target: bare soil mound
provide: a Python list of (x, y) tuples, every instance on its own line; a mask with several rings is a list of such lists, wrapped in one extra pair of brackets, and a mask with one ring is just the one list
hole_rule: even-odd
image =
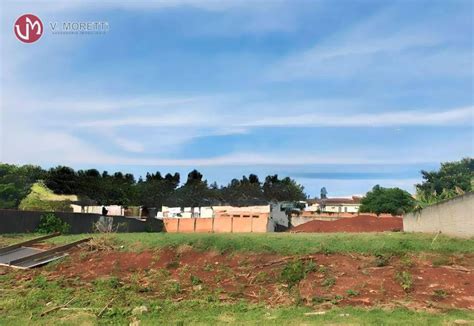
[(453, 256), (448, 265), (433, 264), (433, 257), (423, 256), (384, 257), (382, 265), (379, 257), (353, 254), (349, 255), (337, 254), (326, 255), (322, 253), (302, 256), (287, 256), (265, 253), (233, 253), (203, 252), (188, 248), (149, 250), (138, 253), (124, 252), (114, 250), (83, 253), (78, 250), (72, 253), (70, 258), (57, 265), (46, 268), (26, 271), (13, 271), (5, 268), (4, 273), (13, 273), (18, 284), (41, 274), (49, 280), (70, 280), (71, 286), (84, 287), (94, 287), (97, 279), (116, 278), (121, 286), (142, 295), (178, 301), (196, 298), (204, 298), (226, 302), (237, 302), (242, 299), (274, 306), (298, 303), (308, 305), (377, 306), (401, 306), (413, 309), (440, 309), (461, 308), (474, 309), (474, 272), (472, 255)]
[(395, 231), (399, 231), (403, 230), (403, 219), (398, 217), (377, 217), (366, 215), (359, 215), (351, 218), (345, 218), (334, 221), (324, 221), (316, 220), (305, 223), (291, 229), (292, 232), (319, 232), (323, 233), (340, 232), (374, 232)]

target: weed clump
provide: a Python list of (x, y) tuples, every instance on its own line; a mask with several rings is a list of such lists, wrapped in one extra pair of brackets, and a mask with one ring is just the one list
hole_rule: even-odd
[(280, 277), (281, 281), (287, 284), (290, 288), (296, 285), (305, 278), (307, 274), (316, 270), (316, 264), (312, 261), (305, 262), (300, 260), (292, 261), (286, 264), (281, 272)]
[(432, 260), (432, 265), (435, 267), (450, 265), (452, 265), (452, 262), (450, 261), (448, 257), (442, 256), (441, 257), (437, 257)]
[(441, 289), (435, 289), (433, 292), (433, 298), (436, 300), (441, 300), (447, 297), (448, 295), (448, 294), (445, 290)]
[(352, 289), (348, 289), (346, 292), (349, 298), (350, 297), (354, 297), (359, 295), (360, 293), (359, 291)]
[(412, 276), (409, 272), (405, 271), (401, 271), (403, 272), (399, 272), (396, 274), (396, 278), (399, 283), (405, 292), (409, 292), (412, 290), (413, 286), (413, 281)]
[(376, 267), (381, 267), (388, 266), (390, 262), (390, 255), (382, 254), (377, 254), (376, 253), (374, 262)]
[(333, 277), (326, 277), (326, 279), (325, 277), (321, 283), (321, 285), (325, 287), (330, 288), (334, 286), (336, 282), (336, 279)]
[(196, 286), (197, 285), (201, 284), (202, 282), (202, 280), (198, 277), (194, 275), (191, 275), (190, 278), (192, 285)]

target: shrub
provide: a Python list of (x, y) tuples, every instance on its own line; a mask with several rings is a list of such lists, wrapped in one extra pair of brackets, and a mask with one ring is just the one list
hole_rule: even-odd
[(202, 280), (198, 277), (194, 275), (191, 275), (190, 278), (192, 285), (196, 286), (197, 285), (201, 284), (202, 282)]
[(311, 261), (305, 263), (302, 261), (298, 260), (287, 263), (281, 272), (280, 277), (283, 282), (287, 283), (290, 288), (297, 284), (306, 277), (309, 272), (315, 271), (316, 267), (315, 263)]
[(389, 265), (390, 259), (390, 255), (378, 254), (377, 255), (376, 253), (374, 262), (377, 267), (383, 267)]
[(337, 280), (333, 277), (326, 277), (326, 279), (325, 277), (321, 283), (321, 285), (326, 287), (329, 288), (333, 287), (335, 285), (336, 281)]
[(330, 301), (330, 299), (326, 297), (322, 296), (314, 296), (311, 300), (312, 303), (315, 304), (320, 304), (325, 302)]
[(413, 282), (412, 276), (409, 272), (405, 271), (404, 271), (397, 273), (396, 278), (399, 283), (405, 292), (410, 292), (408, 291), (412, 290)]
[(433, 292), (433, 298), (436, 300), (441, 300), (447, 297), (448, 295), (448, 294), (445, 290), (441, 289), (435, 289)]
[(360, 293), (359, 291), (352, 289), (350, 289), (346, 291), (347, 295), (350, 297), (358, 296)]
[(69, 233), (70, 229), (70, 225), (67, 223), (63, 221), (54, 214), (52, 213), (46, 213), (40, 216), (40, 222), (36, 230), (39, 233), (50, 233), (59, 232), (64, 234)]

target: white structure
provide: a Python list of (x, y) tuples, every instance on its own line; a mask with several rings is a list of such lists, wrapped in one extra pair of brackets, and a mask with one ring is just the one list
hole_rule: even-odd
[(102, 214), (102, 208), (105, 207), (108, 211), (107, 215), (114, 216), (124, 216), (125, 208), (124, 210), (123, 206), (118, 205), (100, 206), (97, 205), (93, 206), (83, 206), (72, 204), (71, 205), (74, 213), (87, 213), (98, 214)]
[(247, 212), (256, 213), (269, 213), (270, 211), (270, 205), (259, 205), (257, 206), (245, 206), (241, 207), (229, 206), (213, 206), (212, 209), (216, 212), (222, 212), (220, 213), (227, 212), (231, 212), (235, 213), (242, 212), (249, 213)]
[(322, 213), (358, 213), (360, 207), (360, 203), (361, 197), (354, 196), (346, 198), (330, 198), (320, 199), (314, 202), (309, 206), (307, 210), (312, 211), (318, 211), (318, 210)]
[(190, 218), (194, 217), (199, 218), (210, 218), (214, 217), (218, 213), (224, 213), (228, 212), (237, 213), (242, 212), (249, 213), (247, 212), (256, 213), (270, 213), (270, 205), (264, 205), (262, 206), (254, 206), (236, 207), (232, 206), (194, 207), (172, 207), (162, 206), (161, 211), (157, 212), (156, 217), (161, 219), (164, 218)]

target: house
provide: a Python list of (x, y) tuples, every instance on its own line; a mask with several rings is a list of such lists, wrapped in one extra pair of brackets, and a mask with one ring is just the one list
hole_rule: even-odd
[(320, 199), (316, 202), (320, 212), (325, 213), (358, 213), (360, 205), (361, 197), (355, 196), (347, 198), (328, 198)]

